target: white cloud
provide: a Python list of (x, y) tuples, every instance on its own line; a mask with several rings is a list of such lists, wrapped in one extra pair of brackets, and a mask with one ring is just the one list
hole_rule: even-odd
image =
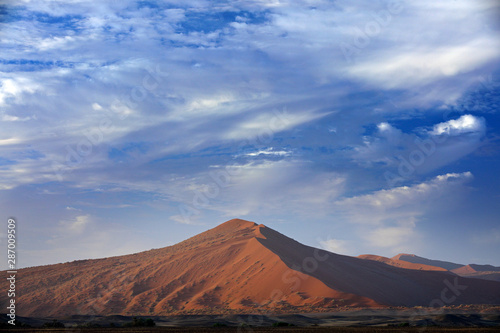
[(7, 121), (5, 122), (16, 121), (27, 121), (32, 119), (32, 117), (27, 117), (21, 118), (16, 116), (6, 115), (2, 115), (1, 121)]
[(399, 215), (398, 209), (403, 209), (401, 213), (403, 217), (408, 215), (413, 216), (419, 216), (425, 212), (414, 211), (417, 201), (419, 207), (423, 208), (436, 205), (436, 200), (444, 199), (443, 195), (449, 195), (455, 190), (463, 184), (473, 179), (472, 173), (468, 172), (463, 173), (451, 173), (440, 175), (429, 181), (409, 186), (402, 186), (386, 190), (382, 190), (369, 194), (348, 198), (335, 202), (336, 207), (341, 210), (347, 210), (353, 222), (367, 224), (378, 224), (388, 218), (392, 218)]
[(282, 131), (287, 130), (308, 122), (322, 118), (331, 113), (319, 113), (312, 111), (301, 111), (293, 113), (276, 111), (258, 115), (242, 121), (234, 126), (231, 130), (224, 134), (224, 139), (236, 140), (254, 138), (263, 142), (270, 139), (273, 135)]
[(377, 127), (378, 131), (371, 136), (364, 137), (363, 144), (355, 146), (352, 155), (353, 160), (362, 166), (373, 167), (374, 163), (382, 163), (388, 172), (403, 179), (408, 179), (421, 174), (425, 174), (445, 165), (448, 165), (472, 153), (482, 145), (486, 134), (486, 120), (482, 118), (467, 114), (457, 119), (435, 124), (431, 130), (423, 129), (414, 129), (420, 134), (405, 133), (386, 122), (379, 123)]
[(378, 228), (368, 233), (365, 238), (369, 241), (371, 246), (382, 248), (389, 248), (393, 249), (397, 247), (407, 243), (416, 237), (416, 231), (414, 226), (401, 226), (399, 227), (392, 227)]
[(384, 132), (391, 131), (395, 128), (391, 126), (391, 125), (386, 122), (382, 122), (377, 125), (377, 127), (380, 132)]
[(455, 120), (451, 120), (442, 123), (436, 124), (431, 132), (432, 135), (440, 135), (444, 134), (453, 136), (460, 135), (466, 133), (484, 133), (486, 129), (485, 121), (484, 118), (480, 118), (469, 114), (466, 114)]
[(33, 93), (38, 90), (42, 89), (42, 85), (26, 77), (19, 76), (15, 78), (7, 78), (1, 79), (0, 84), (0, 106), (6, 106), (8, 99), (12, 99), (16, 103), (22, 102), (21, 97), (23, 93)]
[(402, 135), (402, 131), (394, 127), (388, 123), (386, 122), (382, 122), (377, 125), (379, 135), (382, 137), (386, 138), (389, 143), (392, 144), (397, 144), (401, 141)]
[[(196, 221), (196, 215), (205, 214), (210, 211), (219, 212), (228, 217), (240, 216), (241, 217), (252, 214), (259, 214), (264, 215), (290, 213), (307, 216), (325, 216), (331, 210), (331, 202), (343, 192), (345, 179), (341, 175), (331, 172), (325, 172), (319, 173), (309, 169), (310, 165), (306, 162), (291, 160), (284, 160), (274, 161), (267, 160), (258, 162), (250, 162), (246, 164), (234, 164), (227, 168), (223, 166), (218, 167), (212, 166), (209, 178), (204, 174), (194, 176), (191, 181), (182, 180), (181, 182), (191, 184), (187, 186), (169, 184), (170, 191), (175, 191), (179, 201), (179, 208), (183, 214), (178, 214), (172, 217), (176, 222), (188, 224)], [(187, 219), (185, 215), (190, 215), (194, 213), (194, 220)]]
[(199, 109), (201, 109), (204, 114), (208, 108), (209, 109), (215, 108), (221, 105), (221, 104), (228, 103), (236, 100), (235, 99), (235, 98), (229, 94), (227, 95), (222, 94), (222, 95), (216, 97), (204, 98), (192, 101), (188, 107), (189, 111)]
[(51, 49), (59, 49), (57, 50), (68, 48), (71, 43), (75, 41), (75, 37), (69, 36), (60, 37), (56, 36), (57, 37), (46, 38), (42, 40), (38, 41), (38, 42), (35, 46), (41, 51), (45, 51)]
[(438, 176), (428, 181), (410, 186), (403, 186), (385, 190), (380, 190), (370, 194), (341, 199), (334, 202), (335, 214), (337, 218), (356, 225), (361, 237), (372, 247), (389, 249), (393, 253), (405, 248), (415, 247), (419, 240), (420, 234), (418, 230), (418, 224), (420, 219), (433, 211), (446, 211), (457, 202), (459, 196), (464, 190), (464, 184), (472, 180), (474, 176), (469, 172), (462, 173), (451, 173)]
[(251, 152), (243, 154), (245, 156), (252, 157), (256, 157), (262, 155), (266, 156), (267, 155), (274, 156), (278, 156), (282, 157), (291, 155), (291, 152), (286, 150), (274, 150), (271, 146), (271, 148), (262, 149), (255, 152)]
[(0, 139), (0, 146), (4, 146), (15, 145), (23, 142), (23, 139), (22, 139), (18, 137), (10, 137), (12, 138), (4, 139)]
[(331, 252), (339, 254), (349, 255), (352, 253), (349, 249), (349, 241), (345, 240), (333, 239), (327, 239), (329, 240), (324, 240), (320, 241), (320, 246), (324, 249)]
[[(448, 45), (440, 47), (434, 47), (424, 50), (412, 50), (411, 53), (402, 50), (400, 53), (394, 56), (387, 54), (379, 60), (372, 60), (354, 65), (349, 71), (354, 77), (361, 78), (373, 83), (380, 84), (389, 89), (406, 87), (405, 88), (431, 83), (434, 80), (469, 72), (474, 70), (487, 63), (500, 57), (500, 44), (497, 38), (492, 37), (475, 40), (458, 45)], [(395, 49), (391, 49), (391, 53), (394, 53)], [(479, 48), (482, 52), (476, 52)]]
[(70, 220), (61, 221), (60, 224), (66, 231), (72, 234), (80, 234), (85, 231), (85, 230), (90, 223), (91, 221), (90, 215), (80, 215)]
[[(181, 210), (181, 214), (173, 215), (168, 218), (177, 223), (191, 225), (199, 225), (204, 224), (199, 222), (200, 216), (197, 216), (198, 213), (199, 215), (199, 211), (195, 209), (191, 211), (190, 212), (191, 207), (186, 205), (179, 205), (179, 210)], [(240, 216), (238, 215), (233, 215), (236, 216)], [(183, 210), (185, 209), (186, 211)]]

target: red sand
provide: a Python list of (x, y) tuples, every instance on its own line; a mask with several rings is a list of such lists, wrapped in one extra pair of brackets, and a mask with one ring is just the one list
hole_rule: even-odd
[[(381, 262), (338, 255), (305, 246), (263, 225), (236, 219), (225, 223), (173, 246), (130, 255), (21, 269), (18, 273), (17, 314), (21, 316), (58, 316), (78, 314), (164, 315), (184, 313), (246, 313), (262, 311), (301, 312), (332, 311), (349, 307), (413, 306), (418, 305), (428, 306), (433, 299), (439, 298), (446, 285), (445, 280), (453, 281), (456, 275), (448, 272), (415, 270), (391, 266)], [(482, 303), (487, 304), (500, 303), (500, 283), (459, 278), (458, 284), (468, 286), (457, 298), (458, 302), (465, 304)], [(0, 304), (7, 304), (6, 292), (0, 295)], [(2, 290), (7, 290), (7, 280), (0, 281)]]

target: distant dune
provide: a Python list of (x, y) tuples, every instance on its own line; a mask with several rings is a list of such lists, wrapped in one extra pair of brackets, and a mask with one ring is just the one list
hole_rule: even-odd
[(388, 258), (386, 257), (374, 255), (359, 255), (358, 258), (376, 261), (382, 262), (392, 266), (408, 269), (416, 270), (439, 271), (447, 271), (446, 269), (439, 267), (422, 264), (417, 263), (413, 263), (401, 260)]
[[(427, 259), (411, 254), (398, 254), (392, 258), (388, 258), (375, 256), (366, 255), (360, 256), (366, 259), (382, 261), (388, 264), (400, 267), (404, 267), (404, 262), (408, 265), (422, 265), (422, 269), (429, 270), (435, 269), (436, 270), (441, 269), (450, 271), (460, 276), (465, 277), (472, 278), (495, 281), (500, 281), (500, 267), (496, 267), (491, 265), (481, 265), (473, 264), (463, 265), (450, 262)], [(419, 266), (408, 266), (404, 268), (415, 269)]]
[(447, 270), (451, 270), (465, 266), (462, 264), (460, 264), (444, 261), (427, 259), (422, 257), (417, 256), (413, 254), (399, 254), (395, 256), (390, 259), (404, 261), (417, 264), (423, 264), (429, 266), (439, 267)]
[[(459, 277), (453, 273), (430, 268), (420, 263), (416, 265), (403, 264), (394, 259), (369, 260), (335, 254), (303, 245), (263, 225), (236, 219), (231, 220), (176, 245), (129, 255), (93, 260), (83, 260), (60, 264), (27, 268), (18, 271), (17, 315), (37, 317), (73, 315), (145, 315), (250, 313), (258, 311), (272, 311), (282, 313), (313, 312), (344, 310), (350, 307), (428, 306), (446, 296), (446, 304), (500, 304), (500, 283)], [(0, 304), (7, 304), (6, 292), (0, 295)], [(1, 280), (1, 287), (7, 290), (7, 280)]]
[(470, 265), (463, 266), (459, 268), (452, 270), (452, 272), (463, 277), (477, 278), (482, 279), (494, 281), (500, 281), (500, 267), (496, 267), (491, 265), (484, 265), (468, 264)]
[(463, 266), (459, 268), (452, 270), (454, 272), (458, 274), (466, 274), (484, 272), (500, 272), (500, 267), (496, 267), (491, 265), (484, 265), (468, 264), (470, 265)]

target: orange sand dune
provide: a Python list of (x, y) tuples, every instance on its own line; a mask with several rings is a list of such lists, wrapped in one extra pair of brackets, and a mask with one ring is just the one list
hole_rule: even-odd
[(381, 256), (373, 255), (359, 255), (358, 258), (376, 261), (382, 262), (389, 265), (402, 268), (409, 269), (417, 270), (438, 271), (447, 271), (446, 269), (439, 267), (422, 264), (408, 262), (403, 260), (393, 259)]
[(500, 267), (496, 267), (491, 265), (485, 265), (469, 264), (453, 270), (451, 271), (457, 274), (465, 274), (481, 272), (500, 272)]
[(480, 279), (496, 281), (500, 281), (500, 267), (496, 267), (491, 265), (485, 265), (469, 264), (452, 270), (452, 272), (463, 277), (477, 278)]
[[(17, 314), (21, 316), (58, 316), (78, 314), (164, 315), (184, 313), (208, 313), (301, 312), (330, 311), (350, 307), (364, 307), (429, 305), (435, 298), (440, 298), (447, 285), (445, 281), (467, 286), (455, 299), (455, 304), (500, 303), (500, 283), (460, 278), (449, 272), (413, 270), (391, 266), (381, 262), (339, 255), (303, 245), (263, 225), (236, 219), (225, 223), (173, 246), (130, 255), (21, 269), (18, 273)], [(6, 293), (0, 295), (0, 304), (7, 304)], [(7, 291), (7, 280), (2, 280), (0, 284)], [(448, 290), (445, 295), (451, 298)]]
[(462, 277), (464, 277), (494, 281), (500, 281), (500, 267), (496, 267), (491, 265), (478, 265), (474, 264), (464, 265), (443, 261), (427, 259), (411, 254), (399, 254), (390, 259), (390, 260), (402, 262), (406, 262), (409, 264), (418, 264), (432, 266), (439, 268), (439, 267), (450, 271)]
[(396, 260), (405, 261), (410, 263), (421, 264), (438, 267), (448, 270), (452, 270), (463, 266), (464, 265), (445, 261), (436, 260), (433, 260), (417, 256), (413, 254), (405, 254), (401, 253), (391, 258), (391, 259)]

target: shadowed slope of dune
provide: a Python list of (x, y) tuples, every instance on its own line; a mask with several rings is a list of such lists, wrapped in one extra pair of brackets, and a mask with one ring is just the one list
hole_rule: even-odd
[[(18, 272), (17, 291), (17, 314), (23, 316), (56, 316), (86, 314), (115, 315), (161, 315), (198, 313), (250, 313), (258, 311), (283, 312), (305, 312), (330, 311), (348, 306), (367, 307), (379, 307), (385, 305), (428, 305), (432, 299), (439, 298), (446, 286), (445, 279), (453, 283), (456, 276), (447, 272), (426, 272), (393, 267), (380, 262), (338, 255), (305, 246), (267, 227), (236, 218), (175, 245), (130, 255), (21, 269)], [(456, 299), (456, 303), (500, 303), (500, 283), (458, 278), (459, 284), (467, 287)], [(0, 302), (5, 305), (7, 301), (6, 294), (0, 294)], [(7, 291), (7, 280), (2, 280), (0, 284)]]
[[(335, 254), (329, 252), (327, 258), (318, 264), (315, 270), (310, 270), (308, 274), (324, 282), (330, 287), (343, 292), (362, 295), (382, 304), (401, 306), (433, 306), (437, 304), (462, 304), (484, 303), (495, 304), (500, 301), (500, 284), (495, 282), (461, 278), (448, 271), (427, 271), (413, 270), (395, 267), (380, 262)], [(261, 232), (267, 239), (259, 239), (264, 245), (278, 255), (289, 267), (297, 269), (297, 263), (305, 263), (310, 258), (314, 258), (317, 249), (303, 245), (269, 228), (262, 228)], [(305, 272), (307, 264), (301, 266)], [(455, 286), (455, 295), (451, 292)], [(280, 238), (280, 242), (273, 241)]]

